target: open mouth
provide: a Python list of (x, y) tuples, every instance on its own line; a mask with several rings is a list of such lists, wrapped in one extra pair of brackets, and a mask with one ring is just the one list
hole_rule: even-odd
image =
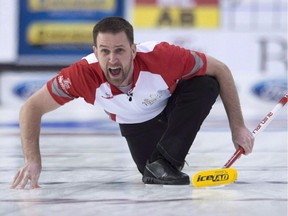
[(113, 76), (118, 76), (121, 72), (121, 67), (112, 67), (108, 69), (110, 74)]

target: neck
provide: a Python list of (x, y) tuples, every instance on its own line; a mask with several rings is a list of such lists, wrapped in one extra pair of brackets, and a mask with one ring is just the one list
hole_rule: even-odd
[(124, 87), (132, 84), (133, 80), (133, 67), (132, 67), (130, 72), (127, 77), (123, 82), (124, 83), (121, 83), (120, 87)]

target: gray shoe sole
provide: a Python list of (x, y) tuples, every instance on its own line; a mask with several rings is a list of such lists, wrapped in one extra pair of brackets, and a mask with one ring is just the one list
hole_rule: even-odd
[(142, 180), (144, 184), (152, 184), (169, 185), (188, 185), (190, 184), (190, 180), (189, 177), (181, 178), (183, 179), (171, 180), (163, 180), (158, 178), (143, 176)]

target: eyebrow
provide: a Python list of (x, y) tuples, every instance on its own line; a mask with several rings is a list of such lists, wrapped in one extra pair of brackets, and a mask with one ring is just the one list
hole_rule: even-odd
[[(108, 46), (104, 45), (99, 45), (99, 48), (110, 48)], [(117, 45), (113, 48), (120, 48), (121, 46), (121, 48), (126, 46), (122, 45)]]

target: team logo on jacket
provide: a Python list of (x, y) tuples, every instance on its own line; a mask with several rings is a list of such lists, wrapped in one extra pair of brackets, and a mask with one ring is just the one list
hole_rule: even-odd
[(62, 90), (69, 95), (68, 90), (71, 86), (71, 82), (69, 78), (65, 79), (64, 79), (62, 75), (58, 77), (58, 81), (60, 86), (61, 86)]
[(153, 105), (156, 101), (162, 97), (162, 94), (150, 94), (150, 97), (143, 100), (142, 104), (146, 105), (144, 106), (149, 106)]

